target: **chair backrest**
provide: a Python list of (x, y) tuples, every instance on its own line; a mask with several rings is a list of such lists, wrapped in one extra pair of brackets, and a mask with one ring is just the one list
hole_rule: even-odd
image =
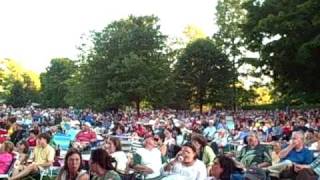
[(11, 175), (13, 171), (15, 163), (17, 159), (15, 158), (13, 158), (13, 159), (6, 173), (6, 174)]

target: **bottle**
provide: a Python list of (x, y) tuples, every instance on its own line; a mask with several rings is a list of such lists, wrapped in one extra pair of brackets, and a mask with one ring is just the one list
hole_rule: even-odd
[(60, 153), (61, 149), (60, 151), (60, 145), (58, 145), (56, 151), (56, 157), (60, 157)]

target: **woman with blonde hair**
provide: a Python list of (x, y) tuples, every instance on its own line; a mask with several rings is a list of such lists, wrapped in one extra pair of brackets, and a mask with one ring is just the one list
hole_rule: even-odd
[(13, 143), (9, 141), (6, 141), (1, 145), (0, 150), (0, 174), (6, 174), (12, 162), (14, 157), (13, 153), (12, 153), (14, 149), (14, 145)]

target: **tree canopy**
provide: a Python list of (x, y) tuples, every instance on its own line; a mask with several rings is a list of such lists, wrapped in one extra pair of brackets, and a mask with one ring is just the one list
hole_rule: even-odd
[(68, 86), (67, 82), (72, 76), (76, 69), (76, 67), (73, 61), (67, 58), (57, 58), (51, 60), (49, 67), (47, 67), (46, 72), (40, 75), (41, 79), (41, 102), (42, 106), (47, 107), (67, 107), (68, 105), (65, 100), (65, 98), (68, 93)]
[(242, 26), (244, 36), (247, 47), (252, 50), (260, 53), (260, 58), (253, 63), (261, 69), (262, 73), (266, 74), (272, 77), (275, 85), (276, 91), (280, 92), (283, 100), (287, 99), (289, 103), (295, 101), (313, 103), (319, 102), (320, 94), (320, 83), (318, 80), (320, 77), (320, 60), (320, 4), (318, 0), (293, 0), (289, 1), (267, 0), (263, 1), (255, 0), (248, 0), (243, 6), (247, 12), (246, 22)]
[(182, 87), (187, 88), (186, 92), (190, 93), (184, 98), (189, 98), (193, 103), (199, 105), (201, 113), (203, 105), (210, 103), (212, 104), (217, 103), (225, 103), (225, 94), (231, 86), (231, 81), (233, 77), (232, 66), (226, 55), (221, 52), (211, 39), (197, 39), (187, 45), (182, 54), (178, 59), (175, 69), (177, 76), (178, 81), (181, 83)]
[(101, 110), (110, 107), (114, 107), (118, 108), (122, 105), (130, 105), (133, 103), (139, 112), (141, 102), (146, 101), (157, 104), (164, 100), (166, 95), (166, 87), (169, 82), (169, 75), (170, 69), (168, 59), (165, 53), (165, 43), (166, 37), (160, 31), (160, 27), (158, 18), (154, 16), (144, 16), (138, 17), (130, 16), (129, 18), (116, 21), (110, 24), (100, 32), (94, 32), (92, 36), (93, 46), (87, 58), (81, 66), (85, 67), (81, 70), (83, 87), (88, 93), (88, 100), (92, 106)]

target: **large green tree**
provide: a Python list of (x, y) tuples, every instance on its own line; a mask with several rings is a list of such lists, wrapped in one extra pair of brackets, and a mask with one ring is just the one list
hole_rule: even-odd
[(23, 81), (15, 80), (12, 82), (11, 83), (9, 93), (6, 98), (6, 103), (11, 105), (14, 107), (24, 107), (27, 105), (29, 105), (34, 102), (38, 102), (39, 98), (39, 92), (36, 87), (31, 78), (28, 74), (23, 74)]
[(230, 89), (233, 75), (232, 69), (232, 65), (225, 54), (221, 52), (221, 51), (212, 40), (208, 39), (198, 39), (188, 44), (179, 58), (175, 66), (175, 70), (177, 75), (177, 80), (180, 86), (179, 90), (185, 93), (185, 98), (190, 100), (194, 104), (199, 106), (201, 113), (202, 111), (203, 105), (207, 104), (224, 103), (227, 96), (224, 92), (226, 92)]
[(51, 60), (49, 67), (47, 67), (46, 72), (45, 72), (40, 75), (41, 79), (41, 104), (46, 107), (67, 107), (68, 105), (65, 100), (65, 98), (68, 93), (68, 86), (67, 82), (72, 76), (76, 69), (76, 67), (73, 61), (67, 58), (57, 58)]
[(38, 99), (40, 84), (39, 75), (31, 71), (27, 71), (22, 67), (15, 61), (11, 59), (0, 59), (0, 100), (12, 105), (15, 107), (21, 107), (26, 105), (32, 102), (37, 102), (39, 98)]
[(86, 89), (88, 101), (90, 105), (99, 110), (103, 110), (109, 107), (119, 107), (122, 105), (135, 105), (139, 114), (140, 108), (141, 101), (147, 101), (153, 104), (164, 104), (168, 96), (168, 84), (170, 84), (169, 78), (170, 69), (168, 59), (165, 53), (165, 43), (166, 37), (160, 31), (159, 19), (154, 16), (145, 16), (137, 17), (131, 16), (126, 19), (122, 19), (111, 23), (100, 32), (95, 32), (92, 37), (93, 47), (86, 57), (86, 59), (82, 65), (81, 78), (83, 88)]
[(241, 48), (243, 48), (243, 44), (241, 26), (239, 26), (243, 23), (245, 16), (245, 10), (241, 6), (242, 0), (219, 0), (216, 9), (216, 23), (218, 27), (218, 32), (214, 35), (214, 39), (219, 46), (225, 54), (227, 54), (229, 58), (233, 65), (233, 72), (235, 72), (235, 76), (233, 76), (233, 109), (236, 110), (237, 108), (237, 89), (236, 85), (238, 81), (237, 75), (238, 77), (237, 69), (242, 65), (239, 60), (242, 56)]
[(320, 77), (320, 24), (320, 4), (318, 0), (292, 0), (288, 1), (280, 0), (249, 0), (243, 5), (247, 11), (246, 23), (242, 26), (247, 45), (252, 50), (260, 53), (260, 58), (253, 63), (261, 69), (262, 73), (269, 75), (273, 78), (276, 90), (281, 93), (282, 98), (297, 102), (318, 103), (320, 96), (320, 82), (318, 81)]

